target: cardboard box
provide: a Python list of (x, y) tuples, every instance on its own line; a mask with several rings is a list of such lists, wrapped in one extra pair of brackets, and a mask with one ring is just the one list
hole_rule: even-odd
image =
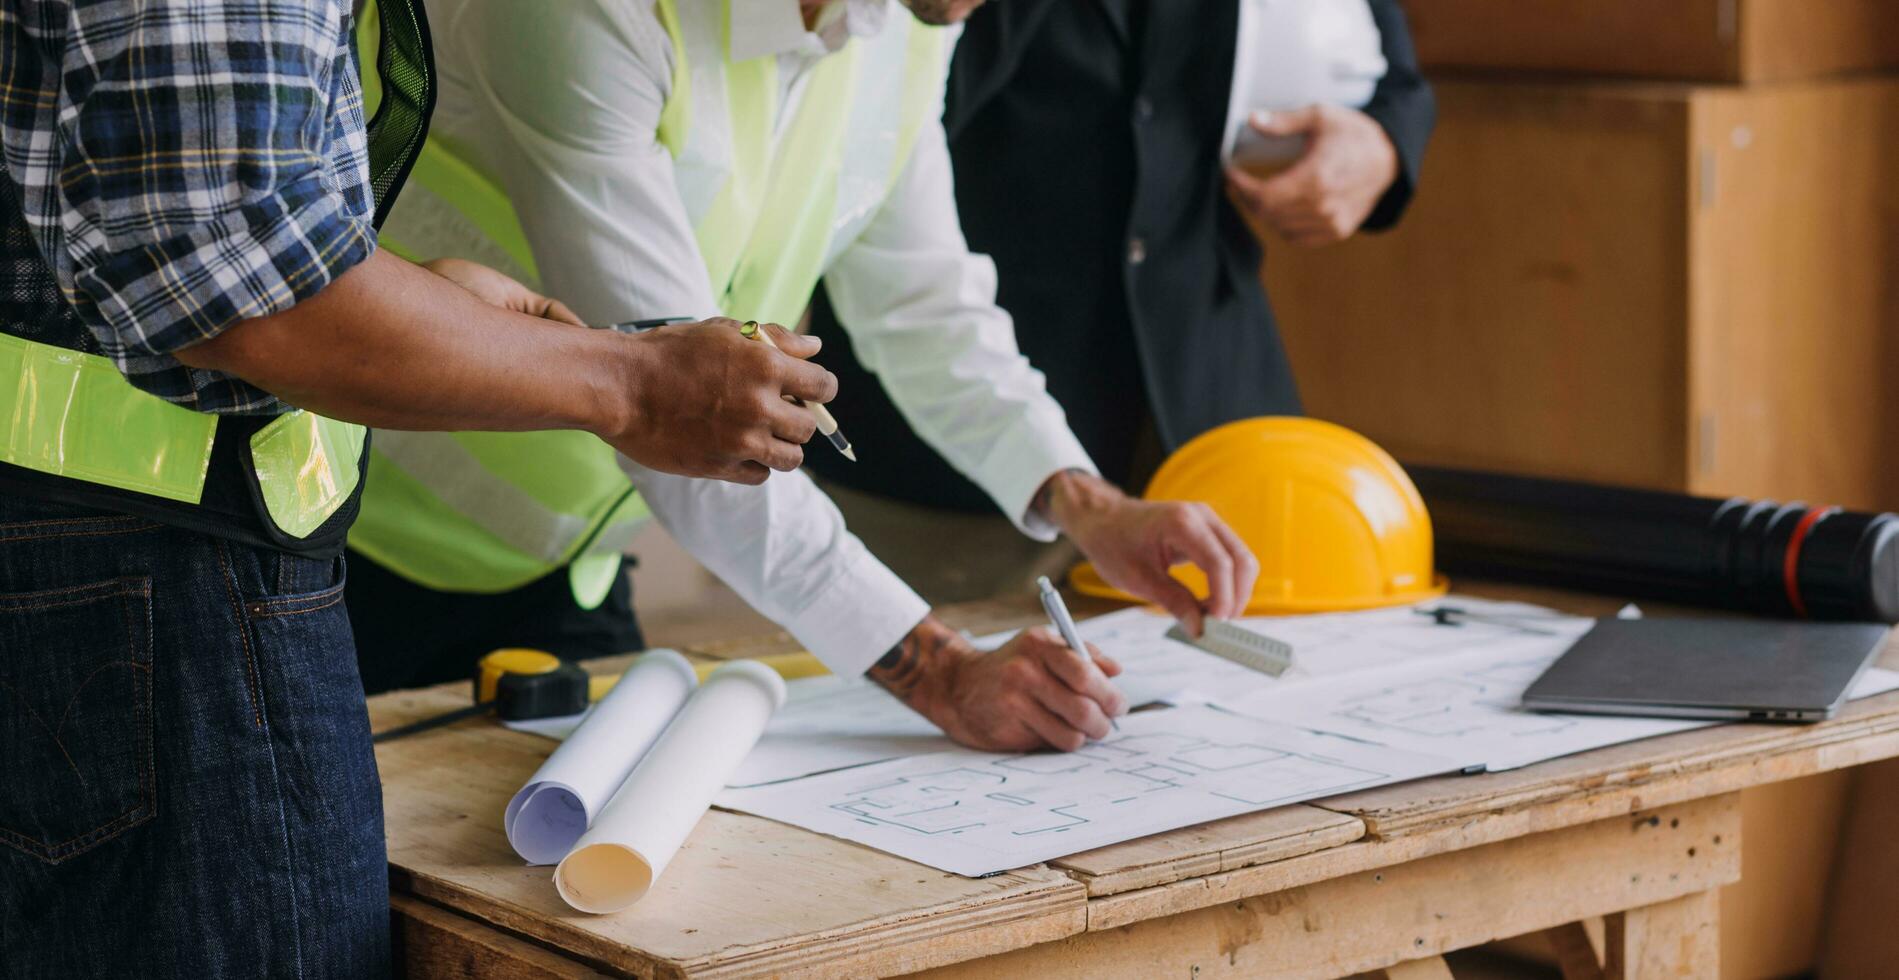
[(1405, 4), (1422, 61), (1430, 69), (1505, 70), (1723, 82), (1795, 80), (1899, 66), (1899, 4), (1886, 0), (1483, 0), (1409, 0)]
[(1314, 252), (1268, 240), (1265, 273), (1308, 412), (1359, 430), (1405, 461), (1518, 472), (1714, 495), (1736, 494), (1868, 508), (1899, 507), (1893, 448), (1899, 441), (1899, 244), (1899, 80), (1869, 79), (1754, 87), (1597, 83), (1511, 85), (1462, 81), (1440, 84), (1441, 118), (1412, 210), (1398, 229)]

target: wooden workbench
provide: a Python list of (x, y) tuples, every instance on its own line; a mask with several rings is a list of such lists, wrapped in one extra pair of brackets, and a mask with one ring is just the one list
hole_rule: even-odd
[[(1740, 789), (1899, 755), (1899, 691), (1851, 704), (1837, 720), (1809, 726), (1727, 725), (1618, 746), (1503, 773), (1422, 780), (1203, 824), (977, 880), (950, 875), (883, 853), (747, 815), (712, 811), (642, 903), (614, 916), (579, 915), (558, 900), (547, 868), (524, 868), (502, 835), (502, 806), (552, 749), (548, 741), (475, 720), (380, 746), (399, 963), (413, 977), (838, 977), (921, 973), (931, 977), (1329, 977), (1383, 969), (1391, 977), (1448, 977), (1439, 954), (1503, 937), (1545, 932), (1571, 976), (1713, 976), (1718, 946), (1717, 889), (1740, 878)], [(377, 730), (467, 703), (465, 684), (374, 697), (371, 719)], [(1040, 621), (1033, 604), (980, 603), (944, 611), (951, 623), (980, 633)], [(1510, 590), (1511, 596), (1584, 613), (1604, 614), (1619, 604), (1598, 598)], [(784, 651), (792, 644), (783, 636), (689, 650), (696, 656), (727, 657)], [(1899, 667), (1899, 642), (1889, 641), (1882, 663)]]

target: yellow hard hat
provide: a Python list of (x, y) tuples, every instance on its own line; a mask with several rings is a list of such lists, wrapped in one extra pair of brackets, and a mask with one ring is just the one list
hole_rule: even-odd
[[(1268, 417), (1232, 422), (1198, 436), (1175, 452), (1156, 473), (1143, 497), (1152, 501), (1199, 501), (1210, 505), (1254, 551), (1261, 569), (1246, 611), (1251, 614), (1302, 613), (1362, 609), (1416, 602), (1445, 594), (1448, 582), (1433, 572), (1433, 539), (1429, 517), (1415, 486), (1394, 459), (1368, 439), (1339, 425), (1308, 418)], [(1069, 582), (1084, 594), (1140, 601), (1107, 584), (1086, 561), (1072, 569)], [(1197, 567), (1180, 565), (1172, 573), (1203, 599), (1208, 595), (1206, 577)]]

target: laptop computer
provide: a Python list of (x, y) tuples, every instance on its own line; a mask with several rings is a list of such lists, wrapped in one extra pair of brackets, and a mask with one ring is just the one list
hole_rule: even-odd
[(1718, 720), (1817, 721), (1832, 717), (1846, 700), (1850, 688), (1879, 653), (1889, 628), (1881, 624), (1815, 623), (1723, 618), (1602, 619), (1525, 691), (1521, 704), (1531, 710)]

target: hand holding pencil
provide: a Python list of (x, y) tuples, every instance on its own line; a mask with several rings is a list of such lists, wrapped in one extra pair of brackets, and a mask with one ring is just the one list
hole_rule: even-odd
[[(846, 458), (854, 462), (857, 458), (849, 441), (841, 432), (835, 419), (823, 404), (809, 403), (792, 396), (786, 396), (787, 399), (811, 411), (817, 420), (818, 431)], [(768, 331), (761, 328), (757, 321), (746, 321), (741, 328), (741, 334), (749, 339), (760, 340), (777, 350), (777, 345), (771, 338)]]

